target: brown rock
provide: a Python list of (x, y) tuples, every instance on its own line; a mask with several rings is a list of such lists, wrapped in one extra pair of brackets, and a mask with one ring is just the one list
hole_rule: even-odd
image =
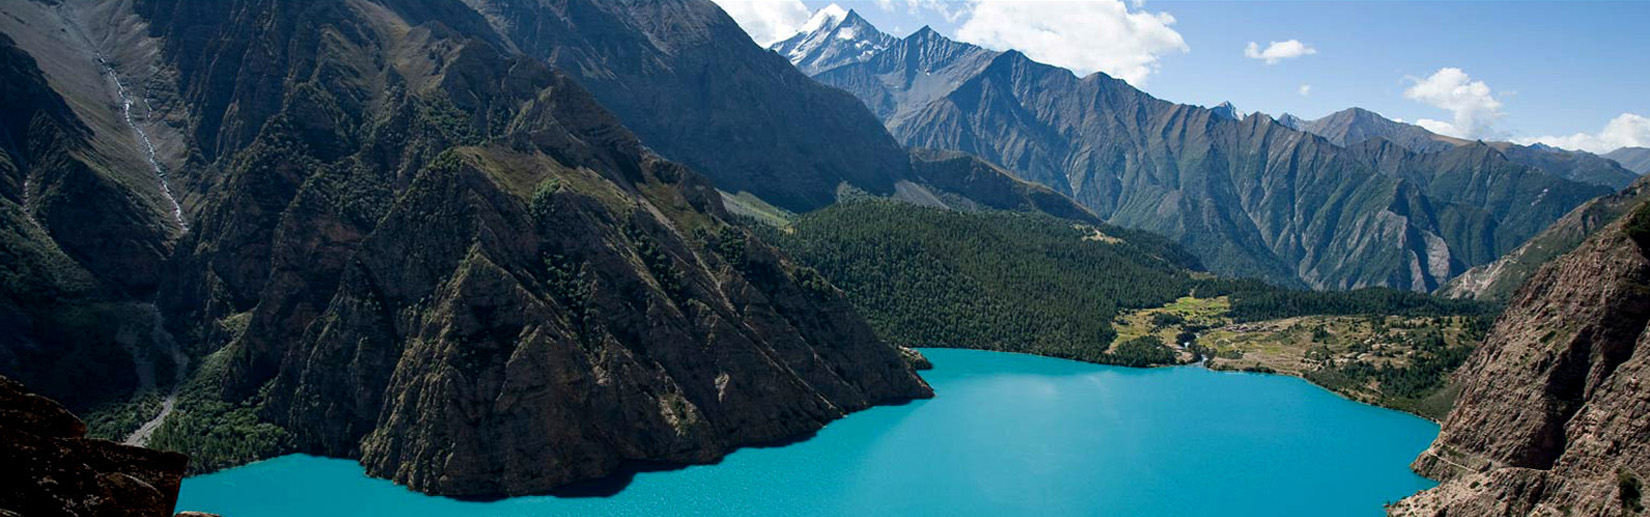
[(1623, 228), (1629, 221), (1619, 221), (1539, 272), (1520, 290), (1485, 342), (1455, 376), (1463, 391), (1436, 441), (1413, 465), (1418, 472), (1445, 481), (1441, 486), (1404, 500), (1389, 510), (1393, 515), (1636, 515), (1646, 502), (1639, 494), (1645, 474), (1650, 473), (1650, 377), (1650, 335), (1644, 334), (1650, 317), (1650, 260)]
[(0, 515), (53, 516), (166, 516), (172, 513), (188, 458), (181, 454), (121, 445), (108, 441), (85, 438), (85, 425), (61, 406), (49, 399), (26, 392), (20, 384), (0, 376), (0, 466)]

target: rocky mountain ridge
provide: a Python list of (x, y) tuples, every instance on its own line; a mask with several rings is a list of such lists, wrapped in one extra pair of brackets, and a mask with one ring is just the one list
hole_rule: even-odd
[[(1463, 192), (1429, 189), (1431, 174), (1385, 175), (1377, 164), (1322, 137), (1297, 131), (1259, 114), (1235, 120), (1234, 109), (1214, 110), (1162, 101), (1102, 73), (1084, 77), (1030, 60), (1016, 51), (998, 52), (951, 40), (924, 28), (869, 59), (818, 73), (816, 80), (854, 92), (907, 146), (965, 151), (1076, 199), (1109, 223), (1165, 234), (1179, 241), (1217, 273), (1320, 288), (1383, 286), (1429, 291), (1467, 268), (1493, 260), (1583, 201), (1606, 192), (1524, 167), (1502, 166), (1496, 172), (1541, 179), (1500, 184), (1437, 182), (1468, 188)], [(1536, 210), (1510, 211), (1512, 198), (1534, 203)], [(1416, 153), (1403, 155), (1417, 163), (1387, 170), (1426, 167)], [(1524, 188), (1535, 183), (1553, 187), (1549, 196)], [(1454, 174), (1436, 174), (1464, 180), (1475, 173), (1463, 168)]]
[(1451, 137), (1434, 133), (1418, 125), (1397, 121), (1361, 108), (1351, 108), (1311, 121), (1305, 121), (1286, 114), (1295, 128), (1322, 136), (1343, 147), (1353, 147), (1374, 139), (1386, 140), (1418, 153), (1446, 152), (1461, 146), (1488, 146), (1500, 153), (1505, 160), (1573, 181), (1616, 189), (1625, 188), (1638, 178), (1639, 174), (1607, 158), (1590, 153), (1564, 150), (1538, 144), (1525, 146), (1507, 142), (1485, 142)]

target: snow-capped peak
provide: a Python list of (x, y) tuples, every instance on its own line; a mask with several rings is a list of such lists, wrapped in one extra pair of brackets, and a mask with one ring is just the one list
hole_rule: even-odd
[(844, 20), (848, 15), (848, 10), (835, 3), (833, 3), (815, 12), (812, 17), (804, 23), (798, 31), (799, 34), (806, 34), (818, 31), (822, 28), (834, 26)]
[(867, 60), (888, 47), (896, 41), (893, 37), (881, 32), (853, 11), (845, 9), (835, 3), (819, 10), (804, 24), (796, 35), (774, 44), (770, 48), (788, 59), (806, 74), (814, 75), (835, 67)]

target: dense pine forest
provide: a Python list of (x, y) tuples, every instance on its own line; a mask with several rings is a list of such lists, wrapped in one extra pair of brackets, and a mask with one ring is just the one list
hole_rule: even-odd
[(841, 204), (797, 217), (788, 226), (777, 227), (749, 221), (748, 226), (841, 288), (886, 341), (908, 347), (955, 347), (1031, 353), (1109, 364), (1143, 366), (1176, 362), (1175, 356), (1158, 340), (1116, 344), (1112, 321), (1121, 311), (1157, 307), (1183, 296), (1232, 296), (1231, 319), (1247, 321), (1315, 314), (1479, 315), (1494, 311), (1487, 305), (1389, 289), (1369, 289), (1341, 292), (1317, 292), (1281, 289), (1259, 281), (1220, 279), (1199, 271), (1197, 260), (1168, 240), (1149, 233), (1079, 223), (1042, 214), (994, 211), (962, 212), (889, 201), (869, 199)]

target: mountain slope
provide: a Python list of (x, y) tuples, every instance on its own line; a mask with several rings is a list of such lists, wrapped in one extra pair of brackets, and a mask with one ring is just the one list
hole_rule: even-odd
[(1628, 188), (1616, 193), (1594, 199), (1580, 206), (1517, 248), (1491, 263), (1475, 267), (1451, 280), (1439, 289), (1435, 294), (1455, 298), (1470, 298), (1494, 302), (1506, 302), (1541, 267), (1556, 258), (1573, 250), (1595, 232), (1615, 221), (1634, 207), (1650, 199), (1650, 178), (1642, 178)]
[(1541, 146), (1525, 146), (1502, 142), (1488, 144), (1501, 152), (1510, 161), (1546, 171), (1561, 177), (1584, 183), (1605, 186), (1614, 189), (1625, 188), (1639, 178), (1640, 174), (1628, 169), (1609, 159), (1591, 153), (1579, 151), (1571, 151)]
[[(116, 119), (107, 106), (89, 102), (78, 106), (57, 89), (73, 84), (61, 69), (55, 81), (9, 34), (0, 33), (0, 148), (0, 329), (0, 375), (12, 377), (82, 413), (118, 402), (153, 382), (153, 372), (142, 364), (153, 346), (155, 322), (139, 301), (151, 299), (162, 276), (162, 261), (171, 248), (171, 216), (145, 197), (155, 178), (110, 147), (118, 128), (102, 124)], [(95, 88), (70, 91), (68, 97), (104, 98)], [(33, 3), (8, 5), (3, 10), (42, 8)], [(18, 12), (18, 18), (56, 13)], [(23, 33), (24, 42), (41, 34)]]
[[(819, 73), (815, 79), (853, 92), (874, 110), (899, 140), (911, 146), (954, 150), (974, 154), (1076, 199), (1111, 224), (1161, 233), (1177, 240), (1215, 272), (1323, 288), (1384, 286), (1427, 291), (1468, 267), (1491, 260), (1583, 200), (1566, 196), (1545, 202), (1557, 207), (1517, 216), (1549, 219), (1511, 224), (1503, 231), (1496, 215), (1513, 211), (1488, 206), (1490, 197), (1435, 198), (1413, 178), (1380, 174), (1360, 157), (1324, 139), (1291, 129), (1260, 115), (1234, 121), (1230, 113), (1162, 101), (1102, 74), (1079, 78), (1065, 70), (1035, 62), (1014, 51), (1000, 53), (949, 40), (929, 28), (905, 38), (869, 60)], [(1492, 237), (1499, 230), (1514, 244), (1501, 245)]]
[(1639, 174), (1650, 174), (1650, 148), (1636, 147), (1628, 147), (1613, 151), (1603, 156), (1616, 161), (1623, 167)]
[[(153, 266), (165, 320), (198, 364), (177, 407), (154, 433), (155, 443), (191, 452), (198, 473), (290, 450), (359, 458), (370, 472), (430, 493), (475, 496), (539, 493), (568, 482), (606, 476), (628, 461), (708, 462), (739, 446), (793, 438), (868, 405), (931, 395), (899, 350), (881, 341), (838, 291), (731, 224), (714, 187), (695, 171), (656, 155), (577, 82), (516, 47), (467, 4), (455, 0), (287, 3), (264, 0), (217, 2), (145, 0), (109, 7), (108, 18), (152, 36), (156, 62), (143, 81), (176, 97), (153, 99), (188, 156), (175, 170), (187, 186), (189, 230)], [(558, 37), (666, 45), (635, 28), (686, 29), (661, 19), (669, 5), (560, 4), (594, 20)], [(7, 239), (0, 251), (26, 255), (25, 265), (61, 263), (60, 240), (32, 230)], [(9, 148), (0, 216), (18, 219), (15, 165)], [(819, 87), (770, 54), (763, 61), (808, 85), (797, 97), (853, 98)], [(882, 135), (899, 175), (911, 167), (910, 159), (861, 108), (875, 135)], [(81, 273), (66, 267), (61, 285), (79, 286)], [(702, 15), (709, 2), (671, 4)]]
[[(1382, 173), (1404, 179), (1416, 185), (1431, 199), (1452, 204), (1475, 207), (1497, 223), (1492, 234), (1445, 235), (1468, 263), (1479, 264), (1491, 261), (1521, 244), (1531, 235), (1538, 233), (1574, 207), (1610, 192), (1607, 188), (1564, 180), (1537, 169), (1514, 163), (1493, 147), (1480, 143), (1466, 144), (1437, 152), (1417, 153), (1376, 137), (1347, 149)], [(1464, 243), (1481, 243), (1488, 238), (1488, 245), (1468, 245)]]
[(475, 0), (478, 9), (504, 39), (527, 55), (541, 58), (580, 81), (647, 144), (661, 154), (704, 172), (722, 189), (733, 193), (748, 191), (773, 204), (792, 211), (808, 211), (832, 203), (842, 183), (882, 196), (893, 192), (893, 184), (908, 173), (908, 159), (903, 149), (852, 96), (810, 80), (783, 58), (754, 44), (733, 20), (707, 0), (517, 2)]
[(1463, 390), (1434, 444), (1415, 461), (1416, 471), (1444, 481), (1440, 486), (1406, 499), (1389, 510), (1394, 515), (1637, 515), (1644, 508), (1643, 473), (1650, 471), (1650, 419), (1650, 394), (1641, 383), (1650, 370), (1650, 342), (1645, 331), (1650, 317), (1650, 264), (1645, 251), (1650, 243), (1650, 205), (1638, 204), (1631, 215), (1609, 225), (1574, 250), (1541, 268), (1517, 293), (1481, 347), (1455, 375)]

